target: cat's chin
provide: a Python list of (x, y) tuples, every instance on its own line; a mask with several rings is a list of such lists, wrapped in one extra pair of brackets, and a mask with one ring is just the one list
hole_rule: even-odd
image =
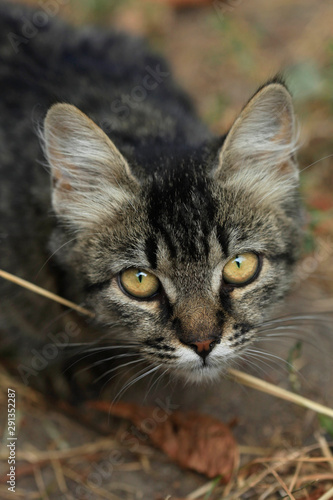
[(202, 364), (194, 366), (186, 367), (187, 366), (177, 368), (175, 374), (178, 378), (182, 379), (187, 383), (196, 384), (200, 384), (209, 383), (215, 381), (221, 377), (225, 371), (225, 367), (208, 364)]

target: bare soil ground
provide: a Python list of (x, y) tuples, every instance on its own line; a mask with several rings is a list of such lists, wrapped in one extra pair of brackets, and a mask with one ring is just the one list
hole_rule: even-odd
[[(180, 83), (192, 96), (202, 117), (217, 132), (224, 134), (244, 104), (258, 86), (280, 71), (284, 72), (291, 87), (300, 124), (300, 167), (302, 171), (302, 195), (307, 212), (307, 224), (304, 253), (293, 292), (284, 309), (276, 315), (321, 313), (319, 319), (300, 321), (298, 332), (282, 337), (268, 337), (259, 347), (270, 353), (264, 358), (243, 360), (241, 368), (277, 385), (290, 389), (329, 406), (333, 407), (333, 338), (332, 317), (324, 312), (333, 310), (333, 105), (333, 3), (325, 0), (217, 1), (194, 7), (180, 7), (181, 1), (72, 1), (59, 3), (59, 14), (75, 24), (92, 23), (117, 26), (147, 37), (153, 46), (168, 58)], [(27, 499), (174, 499), (270, 499), (293, 498), (300, 500), (321, 498), (333, 484), (332, 456), (325, 443), (333, 439), (331, 422), (319, 420), (315, 413), (239, 385), (227, 379), (206, 387), (189, 387), (173, 382), (156, 384), (148, 393), (147, 385), (140, 383), (125, 394), (123, 399), (141, 404), (168, 405), (181, 410), (195, 410), (233, 423), (233, 431), (240, 448), (240, 468), (231, 484), (225, 488), (209, 481), (205, 476), (180, 468), (162, 453), (149, 445), (149, 440), (135, 432), (131, 424), (120, 419), (97, 415), (86, 408), (73, 408), (49, 400), (11, 379), (3, 369), (0, 373), (0, 405), (5, 409), (8, 386), (16, 388), (18, 401), (18, 452), (22, 453), (18, 464), (17, 497)], [(8, 468), (4, 446), (0, 455), (1, 478), (5, 478)], [(0, 498), (12, 498), (4, 479), (0, 479)], [(0, 415), (1, 430), (5, 431), (5, 422)], [(312, 460), (326, 455), (327, 462)], [(129, 445), (128, 431), (135, 434)], [(25, 3), (41, 5), (41, 1), (30, 1)], [(309, 446), (317, 447), (313, 454)]]

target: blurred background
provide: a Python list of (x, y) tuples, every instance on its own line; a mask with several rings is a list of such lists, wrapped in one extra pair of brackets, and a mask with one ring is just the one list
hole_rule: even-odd
[[(202, 118), (217, 133), (222, 134), (227, 131), (243, 106), (259, 86), (279, 72), (283, 74), (293, 95), (300, 133), (299, 163), (301, 171), (301, 193), (305, 208), (305, 229), (304, 254), (296, 275), (294, 290), (283, 313), (301, 314), (322, 313), (321, 319), (301, 322), (299, 331), (321, 350), (315, 350), (312, 345), (302, 345), (292, 338), (287, 345), (283, 339), (262, 346), (282, 359), (258, 361), (259, 370), (244, 364), (244, 369), (328, 405), (333, 405), (332, 320), (324, 313), (333, 309), (333, 2), (326, 0), (224, 0), (20, 0), (45, 10), (49, 2), (60, 17), (77, 26), (91, 24), (120, 29), (145, 37), (156, 51), (165, 56), (170, 63), (177, 81), (191, 95)], [(177, 386), (172, 387), (172, 401), (183, 409), (196, 409), (226, 420), (237, 419), (235, 434), (239, 443), (248, 446), (290, 447), (313, 442), (313, 437), (321, 423), (314, 414), (254, 391), (249, 391), (225, 380), (220, 386), (177, 392)], [(137, 459), (138, 468), (118, 470), (112, 478), (122, 483), (120, 498), (164, 499), (166, 492), (180, 496), (201, 487), (207, 480), (169, 464), (166, 458), (156, 452), (153, 458), (142, 455)], [(68, 441), (79, 439), (72, 427), (64, 433), (61, 421), (56, 424)], [(136, 386), (125, 398), (142, 402), (142, 394)], [(28, 423), (25, 432), (32, 437), (36, 431), (36, 420)], [(80, 439), (88, 442), (96, 438), (81, 429)], [(284, 359), (296, 368), (294, 372), (282, 365)], [(257, 492), (243, 498), (259, 499)], [(54, 427), (50, 427), (49, 437), (56, 436)], [(50, 447), (46, 437), (41, 447)], [(94, 498), (114, 498), (100, 495), (96, 492)], [(27, 482), (27, 491), (33, 492), (33, 487)], [(283, 498), (263, 494), (262, 498)], [(199, 495), (190, 498), (204, 498)]]

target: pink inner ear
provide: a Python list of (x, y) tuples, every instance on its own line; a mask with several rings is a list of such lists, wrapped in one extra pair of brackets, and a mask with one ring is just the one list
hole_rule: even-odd
[(72, 191), (73, 189), (71, 185), (67, 182), (60, 181), (57, 183), (56, 181), (56, 184), (57, 188), (62, 190), (63, 191)]
[(278, 166), (279, 171), (283, 174), (287, 174), (293, 171), (293, 166), (291, 162), (286, 161), (282, 163)]
[(53, 166), (52, 171), (52, 185), (53, 189), (57, 189), (63, 191), (71, 191), (74, 189), (73, 188), (69, 181), (68, 176), (64, 175), (64, 174), (61, 169), (62, 168), (54, 168)]
[(289, 156), (295, 147), (295, 136), (294, 121), (292, 105), (290, 96), (287, 91), (279, 85), (274, 84), (266, 87), (259, 91), (252, 99), (243, 110), (231, 129), (223, 146), (220, 153), (220, 162), (224, 161), (229, 162), (233, 170), (237, 170), (242, 163), (246, 158), (261, 161), (272, 161), (276, 166), (287, 161)]
[(60, 149), (53, 145), (54, 139), (51, 137), (50, 142), (48, 149), (50, 158), (54, 159), (53, 160), (52, 169), (52, 185), (53, 189), (64, 191), (73, 191), (73, 187), (70, 182), (71, 174), (75, 175), (73, 174), (78, 170), (76, 166), (69, 162), (65, 161), (65, 157), (62, 153)]
[(283, 111), (279, 113), (279, 124), (280, 126), (278, 132), (273, 136), (271, 140), (275, 142), (282, 143), (288, 143), (291, 141), (293, 134), (293, 125), (292, 118), (287, 110), (283, 110)]

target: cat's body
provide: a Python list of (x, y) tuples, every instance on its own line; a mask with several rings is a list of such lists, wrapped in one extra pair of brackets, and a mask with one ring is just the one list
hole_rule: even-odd
[[(300, 243), (300, 212), (297, 191), (297, 172), (293, 157), (295, 142), (294, 120), (289, 94), (281, 82), (272, 82), (261, 89), (248, 104), (226, 138), (215, 138), (197, 117), (187, 98), (174, 83), (167, 65), (148, 51), (143, 43), (126, 35), (92, 30), (74, 30), (53, 19), (41, 28), (34, 26), (34, 12), (0, 4), (0, 82), (1, 268), (77, 302), (84, 303), (96, 313), (96, 326), (90, 327), (77, 317), (80, 333), (73, 341), (79, 341), (87, 335), (90, 340), (104, 339), (104, 343), (129, 344), (155, 368), (198, 380), (214, 376), (251, 341), (262, 322), (288, 291)], [(1, 304), (0, 329), (3, 344), (21, 353), (21, 375), (28, 374), (24, 382), (32, 382), (31, 359), (36, 358), (35, 348), (45, 342), (46, 333), (66, 330), (66, 316), (52, 323), (62, 309), (39, 297), (14, 289), (14, 285), (0, 281)], [(124, 271), (134, 269), (145, 272), (141, 281), (153, 277), (154, 294), (136, 297)], [(236, 266), (253, 265), (253, 271), (242, 283), (231, 282), (225, 270), (228, 262), (243, 255)], [(50, 174), (40, 163), (45, 162), (36, 130), (50, 106), (57, 102), (69, 104), (53, 106), (46, 119), (42, 142), (53, 178), (53, 208), (58, 220), (51, 211)], [(36, 28), (33, 36), (25, 37), (24, 26), (32, 26)], [(93, 123), (71, 105), (75, 106), (92, 119)]]

